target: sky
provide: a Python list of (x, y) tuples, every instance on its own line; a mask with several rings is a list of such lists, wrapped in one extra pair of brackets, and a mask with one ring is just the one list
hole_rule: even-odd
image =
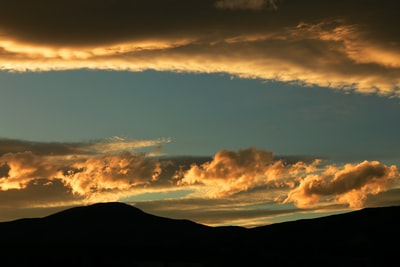
[(43, 216), (71, 207), (109, 201), (118, 201), (131, 204), (149, 213), (172, 218), (183, 218), (209, 225), (237, 225), (249, 227), (350, 211), (366, 207), (400, 205), (400, 47), (398, 1), (237, 0), (60, 0), (2, 1), (0, 12), (0, 221)]

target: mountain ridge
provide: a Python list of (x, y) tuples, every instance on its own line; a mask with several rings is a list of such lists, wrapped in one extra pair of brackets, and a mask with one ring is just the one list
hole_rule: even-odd
[[(213, 227), (182, 219), (172, 219), (147, 213), (133, 206), (118, 202), (107, 202), (71, 208), (40, 218), (30, 218), (0, 223), (0, 242), (7, 245), (1, 256), (9, 261), (7, 266), (101, 266), (175, 266), (171, 263), (181, 262), (185, 266), (320, 266), (322, 261), (327, 266), (335, 266), (339, 264), (345, 266), (389, 266), (395, 260), (396, 248), (389, 245), (387, 239), (396, 240), (400, 239), (400, 206), (373, 208), (367, 208), (351, 212), (310, 219), (305, 219), (250, 228), (238, 227)], [(19, 255), (24, 255), (26, 261), (13, 265), (15, 259), (22, 260)], [(51, 252), (43, 256), (43, 251)], [(151, 265), (140, 265), (144, 262)], [(65, 251), (75, 251), (66, 254)]]

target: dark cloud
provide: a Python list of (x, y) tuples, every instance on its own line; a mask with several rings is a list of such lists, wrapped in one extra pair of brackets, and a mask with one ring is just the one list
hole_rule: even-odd
[(30, 181), (23, 190), (17, 189), (11, 189), (4, 191), (0, 190), (0, 208), (11, 208), (37, 207), (56, 206), (54, 205), (62, 206), (66, 203), (72, 203), (83, 200), (83, 198), (72, 194), (71, 188), (67, 186), (59, 179), (47, 179), (43, 178)]
[(61, 179), (52, 179), (40, 178), (31, 180), (28, 182), (24, 189), (18, 189), (0, 190), (0, 221), (7, 221), (25, 218), (34, 218), (46, 216), (59, 211), (75, 206), (81, 205), (85, 203), (84, 197), (73, 194), (71, 188), (65, 185)]
[(130, 151), (138, 148), (160, 146), (160, 144), (166, 143), (170, 141), (169, 139), (145, 140), (126, 140), (122, 138), (113, 138), (106, 140), (97, 140), (89, 142), (43, 142), (23, 140), (13, 139), (6, 139), (2, 138), (0, 141), (0, 156), (9, 153), (17, 153), (30, 152), (33, 154), (40, 156), (48, 156), (83, 155), (118, 152), (122, 150)]
[(0, 178), (6, 178), (8, 177), (9, 169), (10, 171), (10, 166), (7, 164), (2, 164), (4, 165), (0, 165)]
[(87, 146), (87, 144), (81, 143), (72, 143), (50, 142), (38, 142), (22, 140), (12, 139), (0, 139), (0, 156), (9, 153), (20, 153), (24, 152), (29, 151), (37, 155), (67, 155), (80, 154), (83, 152), (81, 148)]
[(367, 207), (374, 207), (395, 206), (399, 206), (400, 204), (400, 188), (396, 188), (389, 190), (380, 194), (374, 195), (369, 196), (365, 203), (366, 208)]
[(303, 85), (315, 85), (345, 90), (353, 90), (364, 93), (377, 93), (381, 95), (398, 96), (400, 83), (400, 38), (397, 32), (400, 20), (397, 15), (398, 1), (390, 0), (382, 2), (367, 0), (362, 2), (355, 0), (342, 1), (292, 0), (278, 1), (268, 0), (193, 0), (189, 1), (175, 0), (113, 0), (57, 1), (41, 0), (37, 1), (17, 0), (3, 2), (0, 12), (0, 37), (1, 69), (13, 71), (39, 70), (43, 71), (88, 68), (139, 71), (150, 69), (162, 71), (211, 72), (222, 72), (245, 78), (255, 78), (288, 82), (297, 82)]
[(112, 44), (118, 42), (152, 39), (154, 40), (168, 38), (184, 38), (201, 36), (205, 37), (227, 29), (229, 24), (241, 26), (244, 21), (237, 21), (237, 15), (226, 12), (222, 12), (214, 7), (214, 0), (206, 0), (185, 1), (177, 0), (141, 0), (137, 1), (123, 0), (87, 0), (57, 1), (41, 0), (33, 2), (26, 0), (4, 2), (0, 12), (1, 22), (0, 27), (4, 33), (26, 42), (63, 45), (95, 45), (107, 43)]
[[(0, 29), (4, 34), (29, 42), (47, 44), (51, 43), (61, 45), (97, 45), (103, 43), (114, 43), (124, 41), (151, 39), (199, 37), (213, 41), (217, 38), (232, 37), (253, 32), (261, 33), (273, 29), (295, 26), (302, 22), (316, 23), (330, 19), (341, 19), (352, 25), (360, 25), (371, 35), (389, 40), (398, 40), (399, 36), (395, 33), (399, 20), (396, 10), (400, 6), (396, 0), (390, 0), (378, 2), (370, 0), (360, 1), (353, 0), (345, 1), (325, 1), (309, 0), (305, 1), (291, 0), (280, 1), (242, 0), (223, 1), (219, 0), (192, 0), (188, 1), (176, 0), (83, 0), (63, 0), (55, 2), (50, 0), (39, 0), (34, 2), (27, 0), (2, 1)], [(265, 6), (275, 7), (257, 10)]]

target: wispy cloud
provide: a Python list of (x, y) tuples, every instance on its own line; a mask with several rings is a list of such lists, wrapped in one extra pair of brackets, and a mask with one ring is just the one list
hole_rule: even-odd
[(171, 142), (171, 138), (164, 138), (145, 140), (131, 140), (121, 137), (115, 136), (108, 139), (91, 141), (89, 142), (77, 142), (73, 143), (63, 142), (42, 142), (21, 140), (9, 139), (0, 139), (0, 156), (9, 153), (19, 153), (28, 151), (36, 155), (76, 155), (74, 156), (80, 155), (108, 153), (115, 153), (123, 151), (136, 151), (143, 148), (156, 148), (164, 144)]
[(274, 80), (329, 87), (342, 90), (353, 90), (363, 93), (375, 93), (388, 96), (399, 96), (400, 58), (399, 38), (396, 29), (400, 22), (396, 13), (397, 6), (394, 1), (379, 2), (379, 8), (385, 12), (385, 21), (375, 11), (376, 1), (364, 1), (361, 6), (358, 1), (306, 1), (290, 0), (286, 1), (246, 0), (199, 0), (187, 2), (175, 0), (143, 1), (79, 1), (57, 1), (57, 5), (44, 1), (37, 1), (33, 4), (25, 0), (4, 3), (0, 12), (1, 19), (0, 26), (0, 69), (8, 71), (38, 71), (76, 69), (80, 68), (140, 71), (148, 69), (163, 71), (194, 72), (222, 72), (241, 77)]

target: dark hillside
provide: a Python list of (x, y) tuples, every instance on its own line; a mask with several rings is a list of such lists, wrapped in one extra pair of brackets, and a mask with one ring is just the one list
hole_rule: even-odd
[(72, 208), (43, 218), (17, 220), (0, 224), (1, 257), (6, 266), (180, 266), (329, 266), (398, 266), (396, 262), (397, 249), (396, 242), (400, 236), (400, 207), (370, 208), (343, 214), (319, 218), (282, 223), (249, 229), (238, 227), (210, 227), (186, 220), (176, 220), (148, 214), (132, 206), (120, 203), (99, 203), (89, 206)]

